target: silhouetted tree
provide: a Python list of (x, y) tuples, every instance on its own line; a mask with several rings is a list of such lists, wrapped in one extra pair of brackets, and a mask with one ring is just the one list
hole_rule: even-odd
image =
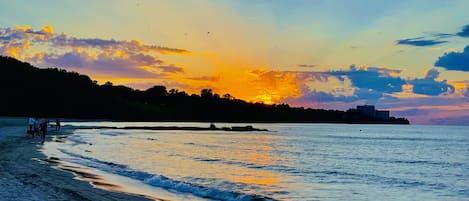
[(95, 81), (91, 80), (88, 76), (55, 68), (51, 69), (40, 69), (10, 57), (0, 57), (0, 91), (2, 95), (0, 99), (0, 115), (55, 117), (82, 118), (103, 118), (132, 121), (197, 121), (266, 122), (315, 122), (346, 123), (408, 123), (408, 119), (391, 117), (389, 121), (376, 120), (352, 110), (346, 112), (342, 111), (291, 107), (287, 104), (269, 105), (261, 103), (251, 103), (235, 98), (228, 93), (221, 97), (210, 89), (202, 89), (200, 95), (194, 94), (190, 95), (183, 91), (172, 89), (168, 92), (166, 86), (154, 86), (144, 91), (137, 90), (124, 86), (119, 85), (115, 86), (110, 82), (100, 85)]
[(164, 97), (168, 95), (168, 93), (165, 86), (154, 86), (146, 90), (146, 92), (155, 96), (160, 97)]
[(227, 93), (223, 95), (223, 98), (229, 100), (235, 99), (234, 98), (234, 97), (228, 93)]
[(113, 83), (109, 81), (108, 81), (104, 83), (104, 86), (108, 86), (109, 87), (113, 86)]
[(201, 91), (201, 95), (199, 95), (203, 98), (211, 98), (213, 97), (213, 93), (212, 89), (202, 89)]

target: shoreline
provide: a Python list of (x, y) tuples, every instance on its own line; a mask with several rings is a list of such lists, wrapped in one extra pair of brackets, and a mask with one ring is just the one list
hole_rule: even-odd
[[(69, 200), (74, 201), (85, 200), (122, 201), (126, 200), (137, 201), (147, 201), (156, 199), (140, 195), (118, 192), (118, 186), (101, 181), (99, 176), (87, 173), (87, 171), (80, 171), (73, 167), (69, 167), (68, 171), (59, 165), (60, 162), (53, 158), (49, 158), (41, 152), (42, 145), (38, 136), (32, 137), (24, 132), (26, 127), (8, 125), (4, 126), (0, 126), (0, 148), (2, 151), (0, 154), (0, 195), (3, 199), (17, 201), (23, 201), (30, 200), (34, 201), (51, 200)], [(70, 129), (64, 129), (59, 132), (48, 132), (45, 143), (49, 142), (55, 137), (59, 135), (68, 135), (74, 130)], [(93, 186), (93, 185), (100, 186), (107, 191)], [(83, 179), (81, 178), (88, 178), (92, 180)], [(109, 189), (116, 189), (114, 192)]]

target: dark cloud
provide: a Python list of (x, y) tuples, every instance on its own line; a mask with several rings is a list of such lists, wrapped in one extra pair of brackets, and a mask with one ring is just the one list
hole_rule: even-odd
[[(336, 71), (314, 72), (304, 72), (298, 71), (278, 72), (270, 71), (262, 74), (263, 80), (270, 78), (273, 80), (278, 80), (284, 77), (288, 77), (293, 74), (299, 86), (301, 95), (298, 97), (291, 97), (284, 100), (288, 102), (299, 105), (314, 102), (321, 102), (325, 103), (330, 102), (339, 102), (350, 103), (360, 101), (370, 104), (374, 104), (384, 98), (391, 98), (389, 94), (402, 91), (402, 85), (406, 84), (406, 80), (396, 76), (402, 71), (398, 70), (375, 67), (357, 67), (353, 64), (349, 69)], [(319, 91), (313, 88), (309, 87), (308, 82), (323, 82), (327, 84), (332, 77), (342, 82), (350, 82), (352, 89), (347, 86), (338, 86), (327, 92), (323, 91)]]
[(147, 45), (137, 40), (129, 40), (131, 41), (123, 40), (106, 39), (92, 38), (83, 38), (69, 37), (64, 34), (59, 34), (50, 39), (54, 46), (73, 47), (95, 48), (106, 49), (110, 48), (115, 49), (119, 49), (131, 52), (133, 51), (150, 52), (156, 52), (164, 54), (172, 53), (175, 54), (191, 53), (187, 50), (167, 47), (154, 45)]
[[(334, 71), (315, 72), (293, 71), (265, 71), (259, 70), (250, 72), (256, 75), (262, 80), (266, 80), (268, 85), (260, 85), (263, 83), (253, 83), (253, 86), (288, 86), (290, 82), (290, 78), (294, 78), (295, 88), (300, 90), (298, 93), (290, 93), (295, 95), (282, 98), (279, 102), (285, 102), (293, 105), (320, 108), (346, 109), (350, 107), (354, 107), (358, 104), (371, 104), (375, 105), (379, 108), (393, 111), (391, 115), (404, 116), (410, 118), (413, 123), (426, 123), (430, 122), (435, 111), (446, 112), (444, 106), (453, 105), (459, 105), (464, 97), (449, 98), (448, 94), (455, 93), (455, 88), (444, 80), (438, 80), (440, 73), (437, 69), (432, 69), (428, 70), (423, 78), (409, 78), (405, 79), (400, 76), (401, 70), (376, 67), (359, 67), (352, 65), (349, 69)], [(412, 85), (413, 93), (427, 95), (413, 98), (400, 98), (399, 92), (403, 92), (403, 85)], [(318, 90), (314, 85), (323, 85), (329, 85), (332, 89)], [(330, 83), (333, 80), (338, 80), (343, 82), (342, 84)], [(468, 90), (464, 89), (463, 94)]]
[(172, 64), (164, 66), (158, 66), (157, 68), (161, 69), (164, 73), (180, 73), (184, 72), (184, 68), (176, 66)]
[(454, 34), (440, 33), (435, 33), (437, 34), (432, 34), (432, 36), (440, 39), (444, 38), (448, 38), (453, 37), (456, 35)]
[(465, 25), (461, 31), (457, 33), (458, 36), (463, 37), (469, 37), (469, 25), (466, 25), (466, 27)]
[(304, 89), (302, 90), (302, 94), (301, 96), (296, 98), (292, 98), (290, 97), (284, 100), (291, 103), (300, 104), (311, 102), (353, 102), (358, 100), (359, 98), (355, 96), (335, 95), (327, 92), (313, 90), (311, 91), (308, 89)]
[(464, 48), (463, 52), (448, 52), (446, 53), (442, 56), (438, 58), (434, 65), (437, 66), (450, 70), (469, 71), (469, 45)]
[[(140, 53), (135, 53), (137, 54), (132, 54), (126, 58), (124, 58), (130, 60), (129, 63), (130, 64), (136, 66), (153, 66), (158, 65), (164, 63), (162, 60), (160, 60), (153, 56)], [(109, 56), (107, 55), (101, 55), (104, 56)]]
[(450, 93), (454, 93), (454, 87), (451, 85), (447, 84), (446, 80), (441, 81), (437, 81), (433, 79), (424, 78), (422, 79), (414, 79), (409, 81), (409, 83), (413, 85), (413, 92), (417, 94), (420, 94), (432, 96), (437, 96), (443, 93), (449, 92)]
[(416, 79), (409, 80), (408, 83), (413, 85), (413, 92), (417, 94), (420, 94), (432, 96), (437, 96), (443, 93), (449, 92), (450, 93), (454, 93), (455, 88), (451, 85), (447, 84), (447, 80), (440, 81), (436, 81), (436, 80), (439, 76), (440, 72), (436, 69), (432, 69), (428, 70), (424, 78), (420, 79), (416, 78)]
[(421, 46), (432, 46), (437, 45), (443, 43), (447, 43), (448, 41), (441, 40), (441, 39), (454, 37), (460, 36), (458, 37), (469, 37), (469, 25), (465, 25), (460, 32), (456, 33), (438, 33), (428, 34), (427, 32), (427, 36), (423, 37), (412, 38), (406, 39), (396, 40), (396, 45), (402, 45)]
[[(399, 77), (401, 71), (392, 69), (375, 67), (357, 67), (353, 65), (347, 70), (319, 72), (296, 72), (299, 80), (301, 92), (299, 97), (289, 97), (282, 100), (292, 104), (303, 105), (310, 103), (321, 102), (326, 105), (337, 103), (351, 104), (359, 103), (374, 104), (386, 108), (382, 103), (390, 104), (388, 108), (392, 108), (391, 103), (399, 103), (403, 100), (391, 94), (403, 91), (403, 85), (410, 84), (413, 86), (413, 93), (427, 95), (428, 98), (415, 102), (417, 106), (429, 100), (429, 104), (442, 102), (440, 100), (448, 100), (445, 98), (441, 98), (441, 94), (450, 94), (455, 92), (455, 88), (445, 80), (440, 81), (438, 80), (440, 73), (437, 69), (432, 69), (428, 70), (424, 78), (406, 79)], [(353, 88), (353, 91), (347, 91), (353, 93), (346, 93), (339, 87), (328, 92), (320, 91), (310, 87), (306, 84), (308, 75), (313, 81), (328, 82), (332, 76), (343, 82), (349, 80)], [(279, 75), (271, 75), (269, 76), (279, 78)], [(327, 78), (316, 79), (315, 76)], [(439, 99), (430, 99), (430, 97), (434, 97)], [(400, 107), (399, 104), (394, 106)]]
[(353, 95), (349, 96), (336, 94), (313, 90), (314, 91), (303, 91), (303, 95), (298, 99), (299, 101), (308, 102), (314, 101), (327, 102), (354, 102), (360, 100), (365, 100), (369, 103), (373, 103), (377, 100), (383, 96), (383, 93), (369, 89), (357, 89)]
[(367, 90), (370, 89), (374, 91), (386, 93), (402, 92), (402, 86), (407, 82), (399, 77), (395, 77), (390, 74), (395, 73), (400, 73), (400, 70), (395, 70), (384, 68), (371, 67), (367, 68), (358, 68), (353, 64), (348, 71), (335, 71), (327, 72), (328, 75), (334, 76), (341, 80), (342, 80), (346, 77), (351, 80), (353, 86), (358, 88)]
[(425, 79), (431, 79), (433, 80), (439, 77), (440, 72), (436, 69), (433, 68), (433, 69), (428, 70), (425, 76)]
[(356, 89), (354, 93), (354, 97), (355, 96), (360, 100), (364, 100), (369, 104), (375, 104), (381, 99), (388, 96), (388, 93), (371, 89)]
[[(276, 88), (281, 86), (283, 87), (296, 85), (295, 88), (300, 89), (300, 96), (295, 98), (297, 103), (301, 102), (306, 103), (309, 101), (338, 102), (351, 102), (365, 100), (370, 103), (374, 102), (393, 93), (402, 91), (402, 86), (408, 82), (398, 76), (401, 70), (375, 67), (359, 67), (352, 65), (349, 69), (345, 70), (317, 72), (291, 71), (265, 71), (259, 70), (250, 72), (259, 77), (259, 82), (253, 82), (257, 86), (263, 86)], [(326, 84), (333, 78), (345, 84), (342, 86), (337, 86), (331, 89), (327, 92), (323, 91), (319, 91), (310, 86), (313, 84)], [(350, 82), (351, 86), (346, 86), (345, 82)], [(294, 100), (288, 100), (290, 103)]]
[(65, 34), (61, 34), (51, 39), (51, 41), (54, 45), (59, 46), (83, 47), (102, 48), (106, 48), (115, 47), (121, 45), (118, 41), (111, 39), (112, 40), (99, 39), (95, 38), (93, 39), (81, 38), (69, 37)]
[(342, 103), (338, 106), (348, 105), (353, 106), (357, 104), (373, 104), (377, 105), (382, 99), (386, 99), (396, 101), (397, 99), (381, 92), (376, 91), (371, 89), (356, 89), (352, 95), (346, 95), (336, 94), (333, 92), (328, 92), (313, 90), (311, 90), (305, 86), (301, 90), (302, 94), (300, 97), (288, 97), (282, 100), (283, 102), (287, 102), (294, 105), (307, 105), (311, 103), (319, 103), (325, 107), (331, 107), (335, 108), (337, 105), (337, 103)]
[(45, 54), (42, 59), (44, 63), (55, 65), (53, 66), (62, 67), (72, 67), (79, 68), (84, 67), (87, 62), (87, 55), (77, 52), (68, 52), (62, 55), (46, 54)]
[(443, 43), (447, 43), (449, 41), (441, 41), (437, 39), (434, 40), (430, 39), (424, 39), (424, 37), (416, 37), (418, 38), (413, 38), (397, 40), (396, 43), (396, 45), (401, 45), (420, 46), (432, 46)]
[[(393, 101), (397, 101), (397, 98), (392, 96), (393, 93), (403, 92), (403, 86), (409, 84), (413, 86), (413, 93), (436, 97), (446, 93), (448, 94), (455, 93), (455, 88), (445, 80), (438, 80), (440, 73), (437, 69), (432, 69), (428, 70), (423, 78), (405, 79), (399, 76), (402, 71), (393, 69), (376, 67), (358, 67), (353, 65), (348, 69), (344, 70), (317, 72), (291, 71), (264, 71), (260, 70), (251, 72), (259, 77), (260, 82), (252, 83), (261, 86), (266, 86), (273, 87), (290, 85), (290, 83), (295, 83), (297, 89), (301, 89), (298, 97), (284, 100), (293, 103), (302, 103), (322, 101), (323, 102), (350, 102), (363, 101), (370, 104), (375, 104), (384, 100)], [(332, 77), (344, 83), (344, 85), (335, 87), (327, 91), (320, 91), (310, 86), (323, 83), (328, 84)], [(346, 86), (345, 82), (349, 82), (351, 86)]]

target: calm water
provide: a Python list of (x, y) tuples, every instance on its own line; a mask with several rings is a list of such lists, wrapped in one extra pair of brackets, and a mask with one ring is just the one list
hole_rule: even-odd
[[(281, 200), (469, 200), (469, 127), (441, 126), (363, 125), (319, 124), (253, 124), (254, 127), (270, 129), (270, 132), (177, 131), (123, 130), (108, 129), (75, 130), (74, 135), (68, 137), (65, 143), (52, 142), (46, 144), (45, 153), (69, 162), (135, 181), (132, 186), (150, 192), (168, 192), (169, 199), (178, 200), (196, 199), (221, 200), (252, 200), (258, 198)], [(126, 126), (130, 125), (149, 126), (171, 125), (208, 127), (208, 123), (134, 123), (84, 122), (68, 124), (76, 126), (98, 125), (103, 126)], [(231, 126), (236, 124), (217, 124), (217, 126)], [(123, 184), (122, 180), (114, 180)]]

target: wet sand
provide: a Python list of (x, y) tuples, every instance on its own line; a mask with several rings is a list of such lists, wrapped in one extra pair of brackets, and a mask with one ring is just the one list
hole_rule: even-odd
[[(42, 145), (38, 136), (32, 137), (29, 135), (25, 134), (25, 127), (9, 126), (0, 126), (0, 200), (25, 201), (64, 200), (76, 201), (80, 200), (121, 201), (127, 200), (134, 201), (154, 200), (140, 195), (134, 195), (104, 190), (93, 187), (93, 185), (98, 186), (102, 188), (119, 190), (119, 186), (107, 183), (98, 176), (80, 170), (79, 168), (62, 166), (61, 169), (55, 166), (61, 163), (58, 159), (52, 158), (48, 158), (40, 152)], [(52, 140), (53, 136), (57, 135), (57, 132), (49, 132), (46, 142)], [(62, 130), (59, 134), (70, 133), (70, 130)], [(78, 176), (81, 180), (73, 179)]]

